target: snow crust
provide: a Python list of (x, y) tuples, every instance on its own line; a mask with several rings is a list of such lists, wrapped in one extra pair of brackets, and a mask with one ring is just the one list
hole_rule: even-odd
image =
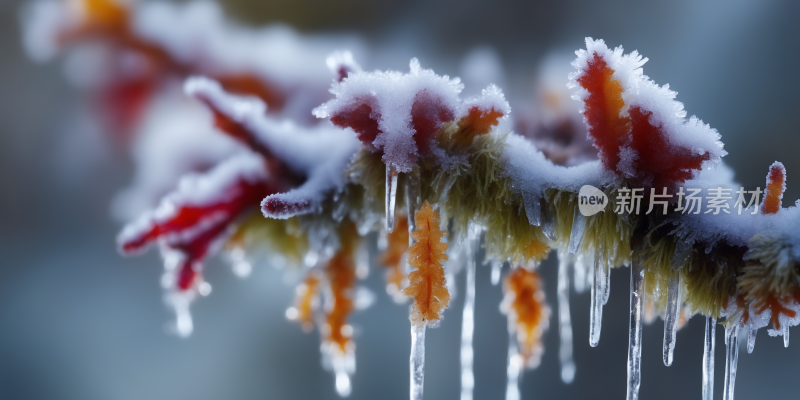
[[(343, 130), (327, 125), (321, 125), (310, 128), (299, 126), (290, 121), (277, 121), (265, 115), (265, 107), (258, 98), (231, 95), (223, 91), (217, 82), (201, 77), (187, 79), (185, 86), (187, 95), (210, 102), (214, 108), (240, 124), (256, 135), (257, 139), (272, 151), (274, 155), (296, 172), (308, 178), (302, 185), (285, 193), (271, 195), (265, 199), (280, 199), (288, 203), (310, 202), (313, 209), (317, 208), (328, 193), (341, 190), (345, 183), (344, 171), (360, 145), (351, 130)], [(287, 218), (293, 215), (280, 216)]]
[(527, 139), (511, 132), (507, 137), (506, 146), (502, 154), (503, 160), (503, 175), (511, 178), (514, 183), (514, 189), (526, 195), (541, 197), (545, 189), (552, 188), (577, 193), (582, 185), (591, 185), (597, 187), (602, 187), (614, 180), (613, 174), (604, 170), (599, 160), (587, 162), (576, 166), (567, 167), (554, 164)]
[(134, 135), (136, 139), (132, 146), (132, 157), (136, 167), (132, 183), (115, 196), (111, 209), (113, 216), (121, 221), (129, 221), (137, 217), (147, 210), (156, 206), (161, 197), (170, 192), (185, 174), (213, 166), (238, 153), (247, 152), (246, 148), (233, 139), (215, 129), (210, 122), (212, 118), (211, 112), (204, 106), (170, 90), (153, 101), (146, 111), (142, 120)]
[[(734, 205), (738, 197), (736, 191), (741, 189), (740, 185), (733, 180), (733, 171), (723, 163), (717, 168), (706, 168), (694, 179), (684, 183), (683, 188), (701, 189), (702, 203), (703, 208), (699, 214), (686, 214), (676, 213), (669, 219), (677, 228), (674, 232), (679, 232), (682, 237), (691, 242), (699, 242), (708, 243), (709, 249), (718, 242), (723, 241), (735, 246), (748, 246), (749, 240), (756, 234), (770, 233), (785, 238), (792, 248), (792, 256), (796, 259), (800, 259), (800, 231), (796, 230), (800, 223), (800, 210), (796, 205), (786, 208), (782, 208), (775, 214), (752, 214), (754, 205), (747, 209), (743, 208), (740, 216)], [(709, 194), (708, 189), (718, 187), (731, 189), (730, 193), (731, 199), (726, 202), (730, 214), (722, 212), (718, 214), (710, 213), (706, 214), (708, 202), (706, 198)], [(744, 188), (749, 192), (757, 188)], [(750, 201), (749, 193), (745, 200)], [(763, 193), (760, 198), (763, 202)]]
[(340, 83), (334, 83), (330, 91), (337, 97), (314, 109), (313, 114), (319, 118), (328, 118), (365, 98), (371, 100), (374, 116), (379, 118), (378, 125), (380, 132), (372, 143), (376, 149), (383, 150), (386, 161), (393, 163), (400, 172), (410, 172), (419, 155), (417, 144), (414, 139), (415, 130), (411, 124), (411, 109), (417, 94), (425, 90), (436, 97), (457, 116), (463, 114), (463, 107), (458, 96), (463, 88), (459, 78), (451, 78), (447, 75), (439, 76), (429, 69), (423, 69), (415, 57), (410, 63), (410, 72), (405, 74), (397, 71), (380, 71), (355, 73)]
[[(243, 152), (232, 157), (218, 165), (206, 174), (195, 173), (184, 176), (180, 181), (176, 190), (164, 197), (157, 208), (143, 214), (136, 220), (126, 225), (117, 237), (117, 243), (121, 246), (126, 243), (134, 241), (143, 234), (151, 230), (153, 226), (164, 223), (175, 216), (182, 207), (191, 206), (201, 207), (224, 201), (229, 192), (227, 189), (241, 180), (251, 183), (264, 182), (268, 177), (261, 156), (251, 152)], [(203, 221), (175, 234), (177, 236), (166, 240), (184, 243), (189, 243), (191, 239), (228, 216), (212, 213), (206, 217)]]
[[(624, 90), (622, 95), (625, 105), (621, 113), (625, 115), (630, 107), (638, 106), (645, 110), (652, 112), (650, 123), (655, 126), (661, 126), (667, 134), (670, 144), (690, 149), (693, 154), (709, 153), (710, 159), (704, 163), (704, 167), (708, 164), (717, 164), (727, 153), (723, 148), (719, 132), (703, 122), (695, 116), (686, 119), (687, 114), (681, 102), (675, 100), (677, 92), (670, 90), (669, 85), (659, 86), (643, 73), (642, 67), (648, 60), (635, 51), (625, 55), (621, 46), (611, 50), (602, 39), (595, 40), (587, 36), (586, 48), (576, 51), (577, 59), (571, 64), (578, 70), (570, 74), (568, 87), (577, 89), (573, 98), (582, 101), (588, 96), (588, 92), (579, 86), (578, 81), (587, 67), (589, 61), (596, 53), (602, 57), (614, 71), (613, 78), (620, 81)], [(634, 175), (634, 170), (625, 172)]]
[(136, 34), (165, 48), (173, 57), (185, 63), (195, 65), (200, 64), (209, 69), (203, 73), (239, 71), (256, 71), (274, 85), (288, 90), (298, 86), (327, 88), (331, 76), (324, 63), (328, 55), (337, 50), (345, 48), (357, 53), (363, 52), (363, 43), (354, 37), (304, 37), (285, 26), (272, 26), (256, 30), (243, 28), (225, 21), (222, 10), (216, 3), (208, 1), (197, 1), (184, 4), (157, 1), (141, 3), (133, 8), (132, 27)]

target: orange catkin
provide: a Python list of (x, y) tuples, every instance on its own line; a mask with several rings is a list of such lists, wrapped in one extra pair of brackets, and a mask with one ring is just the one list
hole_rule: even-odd
[(761, 205), (760, 210), (761, 214), (775, 214), (780, 210), (782, 197), (785, 190), (785, 185), (786, 173), (785, 168), (782, 163), (775, 161), (770, 167), (769, 173), (767, 177), (764, 200)]
[(297, 288), (297, 293), (294, 307), (296, 311), (295, 315), (290, 318), (301, 323), (304, 331), (308, 332), (313, 328), (314, 322), (314, 312), (317, 308), (319, 301), (319, 286), (320, 280), (316, 270), (311, 270), (306, 278)]
[(509, 273), (504, 282), (505, 297), (503, 302), (502, 309), (508, 316), (510, 329), (515, 330), (519, 348), (519, 353), (523, 360), (524, 365), (530, 368), (538, 366), (543, 352), (541, 340), (544, 330), (547, 326), (550, 310), (545, 303), (544, 292), (541, 288), (541, 282), (539, 274), (522, 267), (518, 267)]
[(400, 291), (403, 287), (403, 283), (406, 278), (404, 270), (403, 255), (407, 250), (409, 246), (408, 222), (405, 216), (399, 215), (396, 219), (394, 231), (387, 235), (387, 246), (380, 258), (381, 264), (386, 267), (387, 271), (386, 278), (387, 288), (390, 293), (395, 293)]
[(326, 341), (336, 345), (342, 353), (346, 353), (351, 340), (347, 327), (347, 319), (354, 309), (353, 296), (357, 279), (355, 257), (357, 233), (353, 224), (344, 230), (340, 236), (342, 247), (329, 261), (325, 270), (329, 284), (333, 302), (326, 319), (327, 324)]
[(413, 306), (410, 318), (415, 327), (438, 322), (441, 318), (441, 314), (448, 305), (450, 300), (450, 295), (447, 289), (444, 268), (442, 262), (448, 259), (445, 253), (448, 247), (442, 240), (446, 233), (440, 229), (439, 224), (440, 217), (426, 200), (422, 206), (415, 214), (416, 229), (411, 235), (416, 242), (408, 250), (408, 256), (409, 264), (416, 269), (409, 274), (409, 286), (403, 290), (403, 294), (413, 299)]

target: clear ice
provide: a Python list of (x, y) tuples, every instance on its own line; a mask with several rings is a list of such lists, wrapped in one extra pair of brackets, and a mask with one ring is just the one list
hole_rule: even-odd
[(406, 181), (405, 190), (409, 230), (409, 234), (413, 232), (415, 228), (415, 219), (414, 217), (422, 202), (421, 197), (420, 177), (418, 173), (411, 172), (406, 175)]
[(355, 358), (353, 354), (346, 354), (344, 355), (333, 355), (331, 358), (332, 367), (335, 377), (335, 386), (337, 393), (340, 397), (347, 397), (352, 393), (351, 376), (355, 371)]
[(425, 333), (426, 329), (425, 325), (418, 327), (411, 324), (411, 343), (410, 366), (410, 400), (423, 400), (424, 371), (425, 363)]
[(534, 226), (541, 226), (542, 222), (542, 217), (541, 213), (542, 209), (541, 204), (541, 199), (537, 196), (526, 191), (523, 191), (523, 200), (527, 217), (530, 224)]
[(713, 400), (714, 378), (714, 362), (715, 340), (716, 319), (711, 317), (706, 317), (704, 346), (703, 363), (702, 390), (702, 400)]
[(543, 202), (546, 200), (542, 199), (540, 200), (541, 222), (541, 228), (543, 233), (547, 239), (553, 241), (557, 240), (556, 227), (556, 220), (555, 216), (549, 206)]
[(497, 285), (499, 282), (501, 277), (502, 267), (504, 263), (502, 261), (494, 260), (491, 263), (491, 281), (492, 285)]
[(789, 330), (790, 328), (788, 319), (784, 322), (783, 329), (783, 339), (785, 348), (789, 348)]
[(751, 326), (749, 330), (747, 346), (747, 350), (748, 354), (752, 354), (754, 347), (756, 339), (757, 333), (757, 328)]
[(511, 330), (509, 333), (508, 361), (507, 370), (507, 375), (506, 400), (521, 400), (521, 395), (519, 385), (520, 378), (522, 367), (522, 359), (518, 353), (515, 334)]
[(590, 266), (593, 266), (593, 259), (587, 257), (584, 252), (574, 256), (573, 268), (574, 278), (574, 288), (577, 293), (581, 293), (585, 292), (586, 288), (590, 283), (592, 279)]
[(586, 220), (582, 213), (581, 214), (576, 204), (570, 236), (570, 239), (568, 249), (569, 254), (577, 254), (579, 250), (583, 237), (586, 225)]
[(643, 311), (645, 292), (644, 266), (638, 255), (634, 255), (631, 266), (630, 320), (629, 325), (629, 342), (627, 367), (628, 377), (627, 400), (634, 400), (638, 399), (638, 394), (641, 381), (641, 355)]
[(669, 281), (667, 293), (667, 297), (666, 312), (664, 322), (663, 356), (664, 366), (671, 366), (673, 359), (673, 354), (676, 342), (677, 324), (679, 318), (681, 305), (680, 296), (680, 270), (674, 272)]
[(603, 308), (607, 283), (607, 275), (609, 275), (608, 266), (603, 258), (598, 253), (594, 260), (594, 266), (593, 283), (591, 293), (590, 328), (590, 346), (596, 347), (599, 342), (601, 329)]
[(611, 268), (613, 264), (613, 260), (606, 260), (604, 263), (605, 266), (604, 275), (605, 282), (603, 290), (603, 305), (607, 304), (610, 294), (610, 278)]
[(576, 369), (573, 359), (573, 336), (569, 304), (569, 266), (572, 260), (571, 256), (559, 251), (559, 263), (557, 293), (559, 318), (559, 328), (560, 340), (559, 355), (561, 366), (561, 378), (563, 382), (568, 384), (573, 381)]
[(739, 348), (738, 343), (738, 327), (736, 326), (726, 330), (726, 371), (724, 391), (723, 400), (734, 400), (734, 390), (737, 366), (738, 358), (738, 352)]
[(385, 208), (386, 214), (385, 219), (386, 227), (386, 231), (390, 233), (393, 231), (395, 214), (397, 188), (398, 172), (396, 168), (393, 164), (389, 163), (386, 166), (386, 177)]
[(679, 270), (682, 265), (685, 264), (688, 259), (692, 254), (692, 243), (687, 241), (678, 241), (671, 262), (671, 269), (675, 270)]
[(475, 292), (475, 285), (476, 265), (475, 254), (477, 250), (480, 234), (480, 230), (476, 227), (470, 225), (468, 236), (466, 240), (466, 283), (461, 336), (461, 348), (460, 352), (461, 370), (461, 400), (472, 400), (473, 396), (474, 381), (473, 362), (474, 355), (473, 346), (474, 324)]

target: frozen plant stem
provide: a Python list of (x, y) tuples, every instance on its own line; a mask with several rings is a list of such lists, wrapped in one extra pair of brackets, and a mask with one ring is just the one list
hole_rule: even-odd
[(706, 317), (704, 346), (703, 363), (702, 390), (702, 400), (713, 400), (714, 378), (714, 362), (715, 340), (716, 319), (711, 317)]
[(464, 306), (462, 322), (460, 359), (461, 363), (461, 400), (472, 400), (474, 384), (473, 361), (474, 354), (473, 347), (474, 321), (475, 293), (475, 280), (476, 270), (475, 253), (478, 236), (477, 229), (470, 227), (468, 237), (466, 241), (467, 251), (466, 264), (466, 282)]
[(589, 341), (591, 347), (597, 347), (600, 337), (605, 291), (607, 270), (607, 266), (599, 254), (595, 257), (594, 264), (594, 273), (591, 294), (590, 327), (590, 337)]
[(385, 218), (386, 226), (386, 230), (389, 234), (393, 231), (395, 214), (398, 172), (395, 166), (391, 163), (386, 163), (386, 177), (385, 210), (386, 214)]
[(637, 400), (641, 379), (641, 354), (642, 334), (643, 310), (645, 291), (644, 267), (638, 255), (634, 255), (631, 266), (631, 283), (630, 306), (629, 341), (627, 370), (628, 374), (627, 400)]
[(669, 281), (667, 295), (666, 315), (664, 321), (663, 357), (665, 366), (671, 366), (673, 359), (673, 354), (676, 342), (677, 324), (678, 317), (680, 313), (680, 270), (673, 271), (673, 275)]
[(559, 252), (559, 263), (557, 293), (559, 318), (559, 324), (560, 342), (559, 355), (561, 366), (561, 378), (563, 382), (568, 384), (572, 382), (574, 378), (576, 368), (573, 359), (573, 352), (571, 318), (569, 304), (569, 265), (573, 258), (563, 252)]
[(723, 400), (734, 400), (734, 390), (737, 367), (738, 359), (738, 327), (735, 326), (726, 330), (726, 371), (724, 391)]
[(425, 336), (426, 326), (424, 325), (418, 327), (413, 324), (411, 326), (411, 343), (410, 366), (410, 400), (423, 400), (424, 371), (425, 361)]
[(522, 360), (517, 349), (516, 338), (513, 332), (510, 329), (509, 340), (507, 373), (506, 400), (520, 400), (521, 396), (519, 385), (520, 377), (522, 366)]

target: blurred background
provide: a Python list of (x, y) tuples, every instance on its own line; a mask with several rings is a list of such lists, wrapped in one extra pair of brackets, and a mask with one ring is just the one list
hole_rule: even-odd
[[(116, 400), (167, 399), (336, 399), (332, 374), (321, 369), (318, 333), (304, 334), (298, 325), (286, 322), (284, 312), (293, 300), (293, 288), (285, 284), (283, 273), (263, 264), (246, 280), (239, 279), (217, 258), (210, 260), (205, 271), (214, 293), (194, 304), (195, 333), (185, 341), (165, 332), (164, 325), (172, 316), (163, 305), (160, 285), (161, 263), (155, 251), (132, 259), (118, 256), (114, 240), (120, 225), (109, 212), (113, 196), (131, 181), (133, 166), (127, 152), (101, 140), (77, 140), (67, 128), (81, 111), (86, 96), (66, 82), (61, 62), (38, 64), (28, 59), (21, 44), (18, 0), (0, 1), (0, 288), (0, 399)], [(412, 56), (440, 74), (461, 75), (470, 84), (465, 58), (488, 58), (505, 73), (498, 76), (515, 113), (530, 105), (545, 58), (573, 53), (588, 35), (649, 57), (644, 73), (660, 84), (669, 83), (689, 112), (720, 131), (737, 181), (747, 188), (763, 187), (769, 164), (779, 159), (789, 171), (784, 207), (799, 199), (800, 133), (796, 118), (800, 105), (798, 1), (679, 1), (652, 3), (613, 1), (563, 1), (550, 4), (527, 1), (426, 1), (228, 0), (221, 3), (230, 18), (252, 26), (281, 23), (308, 34), (352, 34), (362, 39), (371, 55), (361, 63), (365, 69), (406, 69)], [(625, 396), (629, 269), (613, 271), (610, 300), (605, 308), (601, 344), (596, 348), (588, 347), (589, 294), (571, 296), (577, 375), (570, 386), (559, 379), (557, 320), (551, 318), (541, 367), (523, 374), (522, 398), (581, 398), (620, 399)], [(407, 399), (409, 328), (406, 306), (396, 306), (383, 290), (383, 274), (374, 270), (365, 283), (378, 295), (374, 306), (351, 317), (357, 329), (357, 369), (351, 399)], [(644, 329), (641, 399), (700, 398), (704, 318), (695, 317), (679, 332), (673, 367), (663, 367), (661, 353), (663, 322), (659, 319)], [(489, 268), (478, 268), (475, 344), (475, 399), (498, 399), (504, 396), (507, 337), (506, 317), (498, 312), (502, 289), (489, 283)], [(788, 397), (797, 391), (800, 343), (784, 349), (781, 338), (771, 338), (761, 329), (753, 355), (740, 351), (736, 398)], [(463, 288), (439, 328), (428, 331), (425, 394), (428, 399), (457, 399), (459, 394), (459, 345)], [(541, 267), (548, 299), (555, 312), (556, 261), (554, 254)], [(722, 396), (724, 357), (723, 329), (717, 329), (716, 396)]]

